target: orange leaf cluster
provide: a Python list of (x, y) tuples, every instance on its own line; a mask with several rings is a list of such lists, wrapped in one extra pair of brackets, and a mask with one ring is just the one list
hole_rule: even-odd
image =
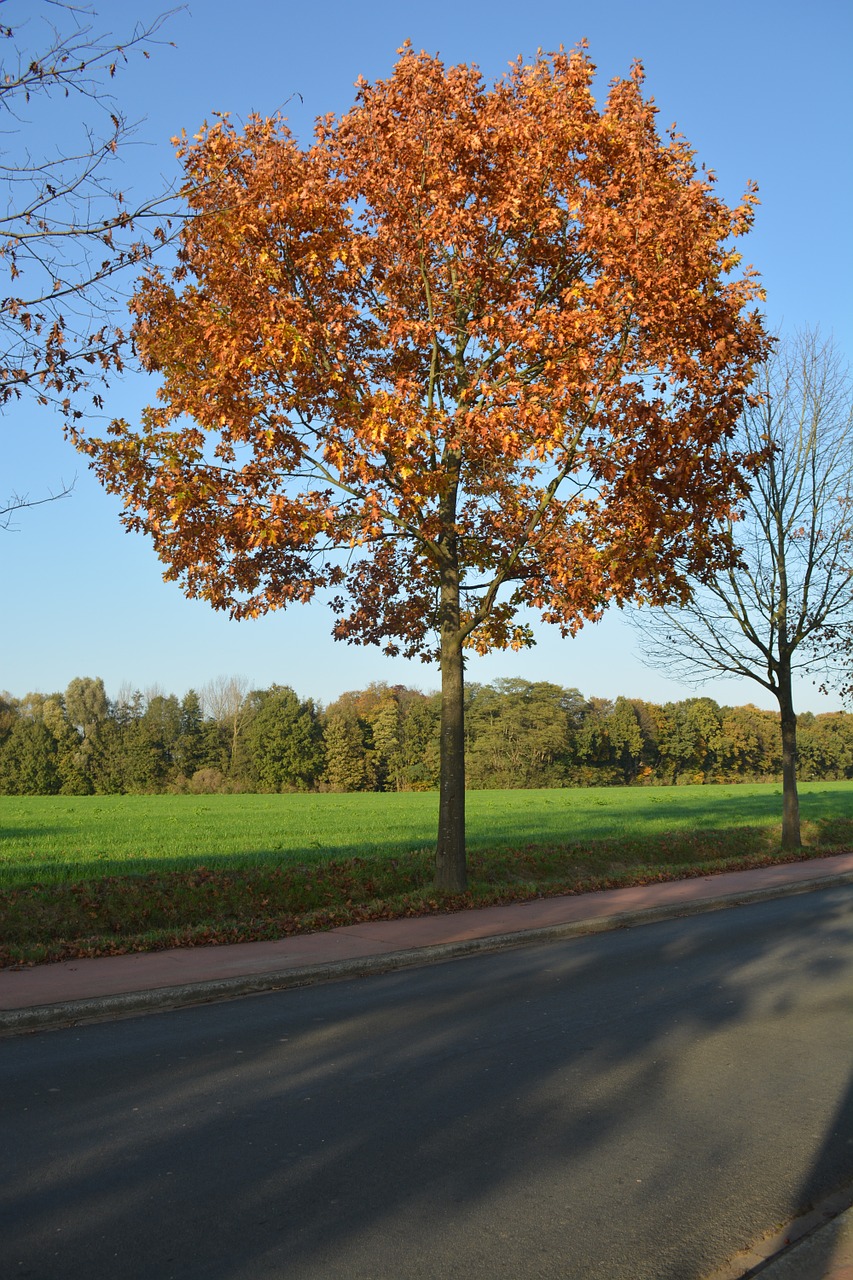
[(282, 119), (253, 118), (239, 131), (223, 116), (180, 145), (189, 215), (175, 272), (150, 271), (134, 298), (136, 345), (146, 366), (163, 378), (157, 400), (136, 428), (116, 421), (108, 438), (83, 442), (105, 484), (125, 498), (127, 524), (150, 534), (170, 578), (239, 618), (333, 589), (338, 637), (432, 657), (439, 627), (478, 649), (528, 642), (513, 618), (527, 604), (570, 633), (612, 600), (682, 598), (686, 571), (710, 571), (731, 556), (723, 525), (744, 484), (726, 445), (768, 341), (753, 305), (762, 294), (752, 271), (737, 273), (733, 241), (749, 229), (757, 196), (750, 186), (738, 208), (727, 208), (679, 135), (660, 136), (638, 65), (598, 107), (591, 91), (595, 69), (583, 47), (518, 62), (491, 88), (473, 65), (450, 67), (405, 45), (389, 80), (360, 84), (350, 112), (318, 121), (313, 144), (300, 148)]

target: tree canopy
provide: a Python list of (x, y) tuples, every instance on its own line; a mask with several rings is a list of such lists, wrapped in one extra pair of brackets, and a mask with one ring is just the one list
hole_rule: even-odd
[[(251, 690), (245, 681), (236, 737), (233, 706), (219, 697), (224, 680), (183, 696), (126, 689), (108, 700), (101, 679), (76, 678), (62, 691), (16, 697), (0, 692), (0, 794), (228, 793), (297, 791), (398, 792), (435, 790), (439, 783), (440, 695), (382, 683), (345, 693), (325, 709), (282, 686)], [(471, 790), (778, 781), (782, 768), (779, 714), (751, 706), (721, 707), (707, 696), (659, 705), (632, 698), (603, 699), (548, 682), (502, 679), (487, 685), (466, 683), (466, 782)], [(832, 712), (798, 717), (799, 770), (803, 779), (853, 779), (853, 713)], [(87, 698), (85, 721), (81, 713), (81, 690)]]

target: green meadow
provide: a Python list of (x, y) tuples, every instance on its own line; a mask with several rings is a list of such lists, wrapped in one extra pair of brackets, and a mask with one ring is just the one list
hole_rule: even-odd
[[(436, 793), (60, 797), (0, 797), (0, 964), (21, 964), (83, 956), (276, 937), (370, 919), (409, 915), (764, 865), (784, 858), (779, 848), (781, 793), (779, 785), (738, 785), (522, 791), (472, 791), (467, 796), (470, 889), (454, 898), (437, 898), (430, 880), (437, 812)], [(801, 799), (805, 858), (853, 847), (853, 781), (803, 784)]]
[[(397, 857), (433, 844), (439, 799), (433, 792), (377, 794), (187, 795), (0, 797), (0, 886), (80, 880), (99, 876), (188, 869), (202, 865), (211, 868), (234, 868), (352, 857), (369, 858)], [(772, 784), (469, 792), (467, 798), (468, 845), (473, 850), (658, 837), (670, 831), (713, 831), (750, 826), (772, 828), (779, 820), (781, 788)], [(853, 782), (819, 782), (801, 786), (802, 817), (819, 825), (853, 816)]]

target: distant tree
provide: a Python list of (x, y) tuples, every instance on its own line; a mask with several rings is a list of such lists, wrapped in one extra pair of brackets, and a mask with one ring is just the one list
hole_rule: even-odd
[(606, 722), (606, 731), (611, 747), (613, 763), (621, 775), (620, 780), (627, 785), (637, 778), (640, 771), (644, 742), (638, 715), (632, 703), (624, 697), (618, 697)]
[(641, 699), (630, 699), (639, 726), (642, 743), (638, 781), (649, 783), (655, 780), (655, 770), (659, 759), (658, 742), (659, 708), (654, 704)]
[(574, 741), (574, 756), (579, 766), (571, 775), (576, 779), (604, 784), (617, 783), (628, 785), (636, 780), (641, 770), (644, 756), (647, 752), (647, 739), (641, 726), (641, 717), (634, 703), (622, 696), (613, 701), (593, 697), (587, 704)]
[(102, 679), (78, 678), (72, 680), (65, 691), (64, 700), (65, 709), (69, 720), (82, 735), (91, 735), (109, 716), (109, 704)]
[(248, 731), (248, 746), (252, 760), (253, 774), (263, 789), (276, 792), (288, 789), (311, 789), (323, 772), (324, 760), (322, 733), (314, 704), (309, 700), (303, 703), (291, 688), (274, 685), (262, 695)]
[(368, 749), (365, 743), (366, 726), (352, 706), (346, 705), (328, 710), (325, 720), (324, 735), (326, 763), (325, 779), (333, 791), (355, 792), (373, 789), (373, 772), (368, 760)]
[(41, 718), (54, 739), (56, 755), (56, 765), (60, 781), (60, 794), (87, 795), (94, 790), (90, 765), (92, 751), (91, 740), (87, 741), (82, 730), (73, 724), (68, 715), (65, 700), (59, 695), (54, 695), (44, 701), (41, 710)]
[(369, 719), (373, 748), (373, 765), (378, 789), (386, 791), (398, 791), (403, 789), (403, 773), (402, 734), (403, 714), (401, 705), (394, 692), (390, 690), (386, 696)]
[(175, 694), (168, 695), (157, 693), (148, 697), (147, 704), (143, 718), (152, 728), (163, 744), (164, 750), (170, 762), (174, 760), (182, 732), (182, 714), (180, 704)]
[(483, 788), (525, 788), (551, 785), (562, 778), (559, 762), (566, 752), (568, 737), (568, 724), (563, 691), (559, 686), (545, 682), (530, 682), (518, 679), (502, 679), (485, 686), (471, 686), (466, 710), (469, 742), (468, 773), (472, 786)]
[(588, 700), (575, 739), (573, 757), (581, 769), (573, 771), (573, 780), (588, 784), (595, 775), (595, 782), (608, 783), (614, 780), (607, 772), (611, 763), (611, 750), (606, 725), (612, 710), (612, 702), (608, 699), (593, 697)]
[(807, 779), (853, 779), (853, 715), (842, 713), (824, 713), (819, 715), (809, 714), (801, 718), (798, 728), (798, 736), (802, 778)]
[(659, 773), (662, 782), (675, 784), (682, 780), (692, 783), (712, 781), (716, 774), (723, 750), (721, 711), (717, 703), (710, 698), (702, 697), (665, 704), (658, 711), (658, 733)]
[(438, 788), (440, 776), (440, 734), (441, 712), (439, 695), (427, 696), (410, 692), (403, 704), (402, 751), (404, 784), (406, 790), (426, 790)]
[(203, 714), (200, 697), (194, 689), (190, 689), (181, 701), (179, 717), (179, 730), (174, 751), (174, 763), (176, 771), (184, 777), (191, 778), (200, 769), (209, 763), (206, 757), (206, 749)]
[(308, 599), (331, 587), (336, 637), (439, 660), (442, 684), (441, 778), (435, 883), (442, 892), (464, 890), (464, 649), (521, 646), (532, 639), (518, 612), (529, 605), (568, 635), (613, 601), (684, 599), (686, 570), (709, 571), (728, 562), (731, 548), (721, 525), (742, 487), (737, 459), (723, 450), (767, 341), (754, 303), (761, 289), (731, 243), (752, 224), (755, 191), (729, 209), (681, 136), (660, 137), (638, 64), (599, 108), (591, 91), (595, 69), (583, 48), (519, 61), (489, 90), (475, 66), (452, 67), (406, 45), (389, 80), (359, 84), (356, 105), (340, 119), (321, 118), (311, 147), (300, 149), (281, 120), (252, 117), (241, 132), (223, 118), (181, 143), (188, 212), (175, 273), (150, 273), (136, 295), (135, 343), (145, 366), (159, 376), (158, 400), (137, 429), (117, 420), (106, 439), (81, 441), (106, 487), (123, 496), (127, 526), (149, 533), (171, 579), (239, 619)]
[(0, 793), (15, 795), (49, 795), (58, 793), (61, 786), (56, 741), (42, 718), (20, 717), (15, 723), (0, 751)]
[(797, 786), (797, 719), (794, 706), (792, 678), (795, 671), (830, 656), (832, 628), (853, 619), (853, 577), (850, 554), (853, 525), (853, 381), (833, 342), (806, 330), (788, 342), (782, 342), (764, 368), (757, 386), (762, 398), (743, 412), (739, 444), (746, 452), (771, 448), (748, 493), (741, 518), (730, 529), (739, 551), (739, 563), (713, 575), (693, 575), (693, 598), (682, 610), (660, 609), (637, 621), (649, 661), (685, 678), (701, 681), (723, 673), (751, 679), (773, 694), (779, 704), (782, 747), (783, 803), (782, 847), (798, 848), (801, 843)]
[(778, 775), (781, 771), (781, 749), (778, 715), (748, 705), (734, 708), (723, 708), (721, 715), (721, 769), (725, 777), (760, 781)]
[(133, 713), (122, 734), (122, 790), (132, 793), (157, 793), (163, 791), (173, 775), (173, 758), (180, 731), (180, 708), (175, 695), (154, 694), (146, 700), (140, 694), (134, 698)]
[(228, 772), (233, 775), (237, 761), (240, 734), (245, 725), (248, 714), (247, 696), (249, 689), (248, 681), (242, 677), (230, 677), (220, 676), (208, 682), (201, 691), (201, 700), (205, 713), (220, 725), (226, 749)]
[(11, 732), (14, 725), (19, 717), (18, 702), (12, 695), (5, 691), (0, 693), (0, 747)]

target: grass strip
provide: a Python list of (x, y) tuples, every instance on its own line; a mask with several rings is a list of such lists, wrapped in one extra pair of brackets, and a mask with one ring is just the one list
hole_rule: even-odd
[(826, 855), (853, 848), (853, 819), (833, 818), (805, 824), (806, 847), (794, 855), (780, 852), (778, 827), (757, 826), (592, 840), (573, 844), (530, 844), (512, 849), (474, 850), (469, 854), (469, 890), (462, 895), (438, 896), (432, 886), (432, 851), (425, 849), (398, 857), (348, 857), (279, 866), (262, 865), (234, 869), (200, 866), (187, 870), (91, 878), (70, 883), (32, 884), (0, 890), (0, 966), (17, 966), (79, 958), (191, 946), (273, 939), (365, 921), (423, 915), (560, 894), (571, 894), (753, 868)]

